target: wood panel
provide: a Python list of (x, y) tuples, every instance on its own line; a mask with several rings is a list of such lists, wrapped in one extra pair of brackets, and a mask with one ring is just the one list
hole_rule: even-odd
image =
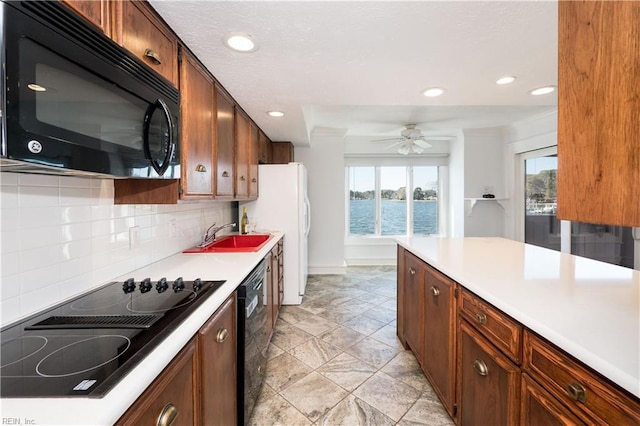
[(107, 0), (63, 0), (61, 1), (92, 24), (101, 30), (106, 36), (111, 37), (111, 19), (110, 2)]
[(294, 150), (293, 146), (291, 142), (272, 142), (271, 145), (271, 164), (287, 164), (294, 161)]
[(195, 349), (195, 345), (192, 340), (175, 358), (160, 375), (116, 423), (118, 425), (132, 425), (130, 426), (160, 424), (159, 419), (165, 408), (171, 403), (177, 411), (177, 416), (173, 425), (178, 426), (199, 424), (196, 416), (197, 408), (195, 395), (197, 388)]
[(248, 196), (250, 199), (254, 199), (258, 197), (258, 183), (259, 175), (258, 171), (260, 143), (260, 131), (256, 124), (252, 122), (250, 126), (250, 137), (248, 175), (249, 180), (248, 187)]
[(235, 118), (236, 151), (235, 160), (235, 172), (236, 176), (235, 191), (235, 199), (244, 199), (248, 198), (249, 190), (249, 166), (251, 150), (251, 140), (250, 121), (247, 115), (236, 107)]
[(236, 344), (237, 340), (236, 329), (236, 296), (234, 292), (200, 330), (198, 343), (199, 351), (201, 386), (200, 402), (202, 417), (201, 424), (216, 426), (235, 425), (237, 421), (237, 383)]
[(116, 179), (114, 182), (114, 204), (176, 204), (178, 200), (180, 181), (177, 179)]
[(640, 2), (626, 1), (560, 1), (559, 5), (558, 142), (558, 219), (626, 226), (640, 226), (640, 202), (637, 197), (640, 192), (640, 83)]
[(521, 420), (520, 424), (525, 425), (566, 426), (578, 426), (587, 424), (575, 415), (550, 394), (546, 391), (525, 373), (522, 377), (521, 402)]
[[(115, 20), (113, 35), (114, 40), (120, 44), (165, 78), (178, 88), (178, 46), (177, 37), (150, 7), (146, 1), (132, 0), (113, 1)], [(152, 56), (155, 52), (155, 60)]]
[(216, 136), (217, 140), (216, 147), (216, 198), (225, 199), (232, 199), (234, 196), (234, 185), (235, 181), (234, 168), (235, 123), (234, 114), (234, 103), (230, 96), (228, 96), (220, 86), (216, 86)]
[(403, 294), (404, 331), (404, 342), (413, 352), (420, 365), (424, 368), (424, 350), (425, 328), (425, 280), (424, 263), (410, 252), (405, 251), (404, 259), (405, 263), (404, 296)]
[(196, 58), (184, 50), (180, 70), (181, 112), (180, 116), (181, 130), (181, 156), (182, 198), (212, 198), (214, 181), (214, 150), (215, 146), (214, 127), (215, 101), (213, 80), (198, 62)]
[(267, 136), (261, 131), (259, 131), (259, 164), (267, 164), (271, 163), (272, 150), (271, 146), (271, 142)]

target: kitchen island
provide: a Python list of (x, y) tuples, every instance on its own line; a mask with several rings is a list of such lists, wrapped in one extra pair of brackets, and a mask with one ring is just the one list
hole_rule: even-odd
[(219, 253), (187, 254), (179, 253), (114, 279), (114, 281), (123, 281), (131, 277), (139, 280), (145, 277), (151, 277), (155, 280), (162, 276), (170, 278), (183, 277), (185, 281), (191, 281), (197, 278), (204, 280), (225, 280), (227, 281), (210, 296), (185, 320), (124, 377), (102, 398), (77, 397), (73, 398), (4, 398), (0, 400), (0, 411), (2, 418), (15, 424), (62, 425), (112, 425), (118, 420), (194, 336), (250, 273), (281, 239), (283, 234), (275, 231), (270, 239), (258, 252), (238, 253)]
[[(460, 344), (464, 344), (462, 328), (470, 330), (487, 328), (487, 316), (479, 310), (470, 315), (465, 309), (483, 307), (495, 310), (496, 324), (513, 320), (513, 338), (504, 341), (512, 344), (512, 351), (501, 349), (516, 369), (511, 372), (519, 378), (521, 364), (523, 378), (537, 368), (538, 353), (530, 349), (535, 339), (560, 349), (557, 354), (567, 354), (589, 369), (628, 393), (633, 404), (637, 404), (640, 397), (640, 272), (634, 270), (501, 238), (425, 238), (398, 238), (399, 253), (409, 253), (425, 263), (424, 267), (446, 275), (456, 287), (456, 300), (453, 304), (453, 313), (458, 308), (457, 323), (452, 333), (459, 333)], [(443, 290), (436, 290), (425, 280), (426, 303)], [(459, 405), (461, 387), (459, 374), (466, 367), (458, 365), (457, 401)], [(480, 376), (486, 376), (486, 368), (474, 364), (474, 368)], [(413, 327), (409, 324), (403, 324), (399, 314), (399, 336), (402, 341), (402, 327)], [(581, 391), (571, 388), (576, 399), (582, 398)], [(415, 266), (407, 264), (408, 271), (416, 277)], [(520, 382), (517, 377), (517, 387), (515, 402), (519, 399)], [(457, 346), (458, 363), (464, 351)], [(408, 310), (414, 301), (408, 295)], [(399, 281), (403, 273), (399, 267)], [(592, 392), (588, 398), (598, 397)], [(459, 408), (452, 405), (454, 413)], [(423, 345), (419, 340), (414, 346)], [(403, 309), (399, 300), (399, 312)]]

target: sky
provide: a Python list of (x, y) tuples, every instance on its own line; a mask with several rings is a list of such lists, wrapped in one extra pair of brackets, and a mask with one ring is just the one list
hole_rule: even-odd
[[(365, 191), (374, 189), (375, 176), (374, 175), (374, 167), (350, 167), (350, 189), (357, 191)], [(406, 171), (406, 167), (381, 167), (381, 189), (396, 189), (407, 186)], [(414, 186), (424, 189), (430, 189), (438, 181), (437, 167), (433, 166), (427, 166), (417, 167), (413, 167), (414, 173)]]

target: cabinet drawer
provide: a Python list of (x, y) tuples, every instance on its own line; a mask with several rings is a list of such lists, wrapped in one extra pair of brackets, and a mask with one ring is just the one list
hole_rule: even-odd
[(472, 293), (462, 288), (459, 304), (459, 312), (461, 316), (465, 318), (491, 342), (513, 360), (520, 365), (522, 359), (522, 326), (517, 322), (498, 310), (483, 301)]
[(607, 383), (595, 373), (582, 366), (576, 360), (530, 332), (526, 331), (524, 335), (524, 370), (537, 380), (551, 393), (567, 405), (570, 409), (579, 414), (586, 414), (598, 424), (619, 425), (640, 425), (640, 402), (627, 395)]

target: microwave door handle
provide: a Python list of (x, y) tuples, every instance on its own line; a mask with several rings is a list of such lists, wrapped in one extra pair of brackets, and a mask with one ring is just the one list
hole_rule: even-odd
[[(175, 142), (173, 138), (174, 125), (168, 108), (165, 102), (158, 98), (155, 103), (149, 105), (145, 113), (143, 129), (143, 145), (145, 157), (150, 161), (152, 166), (159, 176), (162, 176), (169, 167), (171, 157), (173, 156), (175, 149)], [(158, 106), (164, 115), (168, 125), (168, 143), (165, 151), (165, 155), (161, 165), (153, 158), (152, 158), (149, 141), (149, 131), (152, 117)]]

